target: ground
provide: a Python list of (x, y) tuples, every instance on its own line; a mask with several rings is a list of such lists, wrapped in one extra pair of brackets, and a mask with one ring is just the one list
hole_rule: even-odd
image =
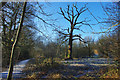
[[(67, 78), (65, 79), (69, 78), (73, 79), (80, 78), (93, 78), (108, 77), (109, 75), (109, 78), (114, 78), (116, 77), (117, 79), (119, 77), (116, 71), (117, 66), (114, 64), (115, 62), (111, 60), (113, 59), (98, 58), (100, 59), (96, 58), (87, 58), (83, 59), (79, 59), (69, 60), (61, 61), (60, 65), (59, 65), (55, 67), (51, 67), (49, 68), (45, 67), (40, 69), (40, 68), (36, 67), (35, 69), (35, 66), (32, 70), (32, 68), (24, 70), (24, 73), (26, 70), (26, 73), (30, 73), (32, 74), (27, 74), (27, 77), (30, 78), (38, 78), (36, 79), (43, 78)], [(116, 72), (116, 74), (117, 75), (113, 76), (113, 74), (107, 73), (110, 68), (114, 71), (114, 75)], [(105, 76), (102, 75), (105, 74)], [(43, 69), (45, 70), (40, 70)]]

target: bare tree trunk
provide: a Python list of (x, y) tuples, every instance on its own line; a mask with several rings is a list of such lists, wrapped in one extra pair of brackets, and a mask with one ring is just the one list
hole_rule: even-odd
[[(118, 55), (117, 53), (118, 57), (118, 74), (120, 74), (120, 25), (118, 25)], [(120, 10), (120, 2), (118, 2), (118, 10), (119, 12)], [(119, 21), (118, 23), (120, 23), (120, 17), (118, 17)], [(118, 11), (118, 15), (120, 14)]]
[(117, 56), (118, 64), (118, 74), (120, 74), (120, 26), (118, 26), (118, 52)]
[(89, 58), (91, 53), (90, 43), (88, 43), (89, 53)]
[(23, 9), (23, 11), (21, 15), (20, 24), (18, 28), (15, 40), (13, 45), (12, 46), (11, 54), (10, 59), (9, 70), (7, 78), (7, 80), (11, 80), (12, 79), (13, 65), (14, 60), (13, 59), (16, 46), (17, 42), (18, 42), (19, 36), (21, 31), (24, 18), (25, 11), (27, 2), (24, 2)]
[(65, 58), (67, 58), (67, 45), (65, 41)]
[(71, 28), (70, 38), (69, 38), (68, 51), (68, 59), (72, 59), (72, 39), (73, 33), (73, 29)]

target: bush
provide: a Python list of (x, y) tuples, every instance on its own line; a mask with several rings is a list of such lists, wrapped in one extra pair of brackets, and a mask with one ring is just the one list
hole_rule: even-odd
[(58, 58), (46, 58), (42, 56), (40, 56), (38, 57), (35, 58), (35, 64), (36, 66), (34, 67), (37, 67), (33, 69), (41, 69), (39, 70), (44, 71), (50, 69), (57, 68), (58, 67), (60, 63), (59, 64), (60, 59)]
[[(42, 56), (40, 58), (39, 56), (37, 57), (29, 62), (29, 63), (26, 67), (23, 72), (24, 73), (29, 76), (26, 77), (28, 78), (32, 78), (36, 79), (38, 76), (41, 77), (45, 75), (46, 75), (46, 73), (50, 70), (52, 70), (57, 68), (61, 65), (60, 64), (58, 61), (61, 59), (57, 58), (52, 58), (54, 59), (50, 58), (46, 58)], [(33, 63), (31, 65), (31, 62), (35, 62)]]
[(45, 67), (43, 68), (49, 68), (47, 69), (53, 68), (57, 68), (59, 65), (59, 63), (55, 61), (56, 60), (51, 58), (47, 58), (44, 60), (43, 61), (41, 64), (43, 66)]
[[(112, 67), (108, 67), (105, 73), (104, 73), (99, 77), (102, 78), (120, 78), (119, 75), (119, 71), (117, 67), (111, 66)], [(105, 71), (104, 69), (103, 71)]]

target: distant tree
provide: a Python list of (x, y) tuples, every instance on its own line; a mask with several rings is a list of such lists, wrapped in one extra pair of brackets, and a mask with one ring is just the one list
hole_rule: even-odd
[(87, 42), (88, 52), (89, 50), (88, 54), (89, 52), (89, 58), (92, 54), (93, 56), (93, 49), (95, 49), (94, 45), (95, 47), (94, 40), (92, 37), (87, 36), (86, 38), (85, 36), (85, 41)]
[(89, 48), (87, 44), (82, 42), (73, 42), (73, 57), (76, 58), (80, 58), (85, 57), (92, 56), (92, 52), (90, 55), (89, 52)]
[(108, 48), (110, 40), (109, 39), (107, 36), (103, 36), (103, 34), (99, 39), (97, 45), (99, 46), (97, 46), (101, 53), (102, 54), (105, 56), (109, 57), (109, 53), (110, 55), (109, 50), (109, 46)]
[(78, 55), (80, 54), (79, 51), (79, 47), (77, 43), (75, 42), (73, 42), (73, 48), (72, 52), (73, 50), (72, 54), (73, 52), (73, 57), (77, 58), (81, 56)]
[[(80, 19), (81, 14), (85, 12), (87, 10), (86, 5), (80, 9), (78, 9), (78, 8), (74, 3), (73, 5), (70, 10), (70, 5), (67, 6), (67, 10), (66, 11), (61, 8), (60, 9), (61, 13), (58, 13), (63, 16), (65, 20), (66, 19), (70, 24), (70, 28), (69, 26), (68, 28), (63, 30), (64, 31), (61, 31), (57, 29), (56, 30), (57, 32), (62, 34), (63, 35), (62, 38), (63, 36), (63, 41), (65, 41), (69, 40), (68, 47), (68, 53), (67, 57), (68, 59), (72, 59), (72, 44), (73, 40), (77, 40), (78, 39), (83, 42), (85, 42), (83, 38), (82, 38), (80, 34), (73, 34), (73, 31), (76, 30), (83, 31), (79, 28), (83, 25), (86, 25), (91, 27), (88, 23), (88, 21), (86, 19), (81, 21), (78, 21), (79, 17)], [(67, 32), (64, 32), (65, 31)]]
[[(109, 38), (110, 40), (110, 37), (112, 38), (113, 36), (114, 33), (115, 35), (114, 34), (114, 38), (117, 33), (117, 39), (116, 38), (113, 40), (117, 40), (118, 50), (118, 53), (117, 51), (115, 55), (118, 55), (119, 55), (119, 54), (120, 52), (120, 18), (119, 14), (120, 8), (120, 2), (114, 2), (109, 4), (105, 6), (104, 7), (101, 3), (101, 5), (104, 11), (107, 16), (108, 17), (103, 19), (102, 17), (103, 20), (102, 23), (106, 23), (107, 24), (107, 28), (109, 28), (105, 31), (100, 33), (107, 33), (108, 34), (109, 33), (109, 35), (108, 35), (107, 36), (112, 35), (112, 36), (110, 36)], [(119, 63), (120, 61), (119, 57), (120, 57), (120, 56), (119, 56), (118, 57)]]
[(57, 53), (58, 57), (63, 58), (67, 58), (68, 50), (67, 52), (68, 48), (67, 45), (68, 41), (63, 42), (65, 41), (61, 41), (64, 39), (64, 35), (63, 35), (60, 33), (58, 33), (57, 40), (56, 39), (57, 47)]
[(103, 56), (115, 58), (118, 58), (120, 56), (116, 53), (118, 53), (118, 47), (119, 47), (117, 42), (117, 38), (118, 38), (116, 33), (113, 33), (107, 36), (101, 36), (101, 39), (100, 37), (97, 43), (98, 46), (96, 46), (100, 49), (99, 50)]

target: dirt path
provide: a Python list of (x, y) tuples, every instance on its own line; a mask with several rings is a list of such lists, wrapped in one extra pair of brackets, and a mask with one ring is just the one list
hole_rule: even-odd
[[(21, 78), (21, 75), (25, 75), (22, 73), (22, 71), (26, 65), (27, 63), (30, 59), (25, 60), (21, 61), (17, 64), (15, 66), (14, 64), (13, 73), (13, 78)], [(3, 72), (2, 73), (2, 78), (7, 78), (8, 70)]]

